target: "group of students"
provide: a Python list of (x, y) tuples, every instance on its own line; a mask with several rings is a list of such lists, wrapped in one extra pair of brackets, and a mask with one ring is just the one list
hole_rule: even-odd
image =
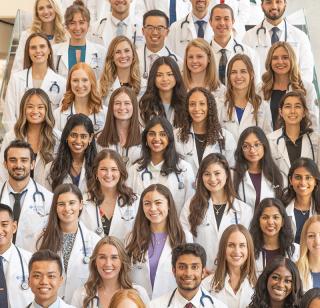
[[(310, 65), (300, 56), (307, 44), (303, 35), (299, 33), (300, 43), (290, 42), (296, 31), (283, 17), (286, 0), (262, 0), (261, 7), (265, 17), (260, 26), (271, 37), (258, 57), (250, 43), (250, 31), (241, 34), (240, 19), (249, 0), (227, 1), (214, 5), (213, 1), (176, 1), (183, 8), (188, 7), (184, 24), (175, 16), (171, 1), (160, 1), (164, 11), (156, 9), (161, 4), (150, 1), (109, 0), (108, 5), (97, 12), (99, 1), (62, 1), (66, 10), (63, 18), (57, 0), (35, 0), (32, 27), (22, 33), (7, 91), (2, 121), (6, 131), (0, 150), (0, 178), (0, 307), (7, 307), (231, 307), (316, 307), (320, 289), (320, 206), (319, 173), (320, 153), (319, 116), (315, 90), (309, 78)], [(278, 30), (269, 30), (273, 23), (279, 26)], [(185, 27), (192, 31), (185, 37)], [(248, 44), (241, 44), (242, 35)]]

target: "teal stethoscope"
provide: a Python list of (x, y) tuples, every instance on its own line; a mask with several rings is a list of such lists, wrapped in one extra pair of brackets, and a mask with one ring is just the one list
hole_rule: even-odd
[[(212, 304), (214, 308), (215, 307), (214, 302), (211, 296), (208, 295), (204, 293), (204, 292), (201, 288), (201, 292), (200, 303), (202, 307), (206, 307), (205, 306), (204, 300), (206, 299), (211, 302), (209, 303)], [(175, 294), (177, 290), (177, 287), (172, 293), (168, 302), (167, 307), (168, 308), (170, 307)]]
[[(57, 82), (58, 81), (53, 81), (49, 89), (49, 92), (54, 92), (58, 94), (60, 93), (60, 87)], [(30, 89), (29, 88), (29, 80), (30, 66), (27, 70), (26, 83), (26, 90)]]

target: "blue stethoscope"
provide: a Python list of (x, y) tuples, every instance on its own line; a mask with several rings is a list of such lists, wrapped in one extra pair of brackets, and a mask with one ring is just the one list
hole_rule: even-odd
[(26, 277), (24, 267), (21, 253), (17, 246), (14, 245), (15, 249), (16, 248), (19, 258), (21, 270), (22, 276), (22, 281), (20, 285), (20, 288), (23, 290), (27, 290), (29, 287)]
[[(260, 25), (260, 26), (256, 31), (257, 38), (258, 44), (256, 47), (262, 46), (260, 39), (260, 32), (262, 31), (265, 37), (267, 31), (266, 26), (265, 28), (264, 23), (265, 19), (263, 19), (263, 20)], [(284, 20), (285, 37), (285, 40), (283, 41), (287, 42), (288, 37), (287, 22), (285, 18)], [(263, 46), (266, 47), (270, 47), (268, 46)]]
[[(90, 64), (91, 68), (95, 70), (99, 68), (98, 61), (99, 63), (98, 58), (98, 52), (97, 54), (96, 52), (92, 54), (92, 60)], [(58, 55), (57, 57), (57, 61), (56, 68), (55, 67), (57, 74), (59, 71), (59, 67), (62, 56), (63, 55)]]
[[(94, 123), (93, 122), (93, 127), (95, 132), (98, 132), (100, 128), (100, 126), (97, 122), (96, 119), (96, 115), (97, 114), (93, 113)], [(71, 104), (70, 109), (70, 113), (67, 117), (67, 121), (68, 121), (70, 117), (74, 115), (73, 108), (73, 104)]]
[[(204, 292), (201, 288), (201, 292), (200, 303), (202, 307), (206, 307), (205, 306), (204, 300), (207, 299), (207, 300), (211, 302), (209, 303), (212, 304), (214, 308), (215, 307), (214, 302), (211, 296), (204, 293)], [(175, 294), (177, 290), (177, 288), (176, 288), (171, 295), (167, 305), (168, 308), (170, 307)]]
[[(59, 94), (60, 92), (60, 87), (57, 82), (58, 81), (53, 81), (49, 89), (49, 92), (54, 92)], [(30, 66), (27, 70), (26, 83), (26, 90), (30, 89), (29, 88), (29, 82), (28, 78), (29, 80)]]
[(82, 242), (83, 249), (83, 253), (84, 255), (82, 260), (83, 264), (88, 264), (90, 261), (90, 256), (87, 255), (87, 250), (85, 244), (83, 232), (80, 224), (78, 222), (78, 225), (79, 229)]
[[(45, 199), (44, 194), (40, 191), (39, 190), (37, 184), (33, 178), (30, 179), (34, 182), (33, 183), (35, 188), (35, 192), (33, 194), (33, 203), (34, 201), (36, 211), (39, 216), (43, 217), (48, 215), (45, 210)], [(39, 195), (41, 200), (42, 200), (42, 206), (38, 206), (36, 205), (37, 195)], [(1, 202), (2, 198), (5, 186), (7, 182), (7, 180), (3, 185), (1, 189), (0, 196), (0, 200)], [(26, 191), (27, 193), (27, 190)]]
[[(144, 46), (144, 70), (143, 75), (142, 75), (144, 79), (148, 79), (149, 73), (147, 72), (146, 57), (147, 59), (146, 50), (146, 43)], [(170, 51), (168, 47), (165, 46), (166, 51), (167, 49), (168, 56), (173, 58), (177, 63), (178, 61), (178, 60), (175, 54), (174, 54)]]

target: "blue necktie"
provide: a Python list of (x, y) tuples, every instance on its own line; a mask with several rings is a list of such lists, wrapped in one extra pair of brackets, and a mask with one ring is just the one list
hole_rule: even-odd
[(0, 307), (2, 308), (6, 308), (8, 307), (8, 303), (7, 290), (6, 281), (4, 273), (3, 260), (4, 259), (1, 255), (0, 257)]
[(176, 0), (170, 0), (169, 15), (170, 25), (174, 22), (176, 21)]
[(277, 34), (280, 29), (278, 27), (274, 27), (270, 30), (272, 31), (271, 42), (272, 45), (277, 42), (279, 41), (279, 37), (278, 34)]
[(198, 28), (197, 37), (200, 38), (204, 38), (204, 27), (203, 27), (206, 22), (203, 20), (200, 20), (196, 21), (197, 26), (198, 24)]

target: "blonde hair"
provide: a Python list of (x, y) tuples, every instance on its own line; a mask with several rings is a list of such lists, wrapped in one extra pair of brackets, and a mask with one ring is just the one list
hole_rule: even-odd
[(183, 80), (185, 84), (187, 89), (190, 90), (190, 86), (192, 81), (191, 73), (187, 65), (188, 52), (191, 47), (195, 47), (200, 49), (205, 52), (208, 58), (208, 64), (206, 70), (205, 78), (203, 87), (207, 88), (211, 92), (216, 90), (220, 87), (220, 82), (217, 76), (217, 70), (214, 56), (213, 51), (208, 42), (201, 38), (197, 38), (189, 42), (187, 46), (185, 51), (185, 55), (183, 65)]
[[(63, 22), (62, 10), (61, 10), (59, 2), (56, 0), (48, 0), (55, 12), (56, 16), (55, 15), (54, 26), (54, 43), (60, 43), (66, 41), (66, 32), (64, 27)], [(43, 32), (42, 27), (42, 22), (38, 14), (38, 4), (40, 0), (36, 0), (34, 5), (33, 18), (31, 27), (31, 31), (32, 33), (37, 32)]]
[(120, 290), (115, 293), (112, 297), (109, 306), (109, 308), (117, 308), (118, 306), (123, 300), (128, 299), (133, 302), (136, 306), (138, 308), (145, 308), (146, 306), (143, 302), (139, 295), (139, 293), (134, 289), (127, 289), (125, 290)]

